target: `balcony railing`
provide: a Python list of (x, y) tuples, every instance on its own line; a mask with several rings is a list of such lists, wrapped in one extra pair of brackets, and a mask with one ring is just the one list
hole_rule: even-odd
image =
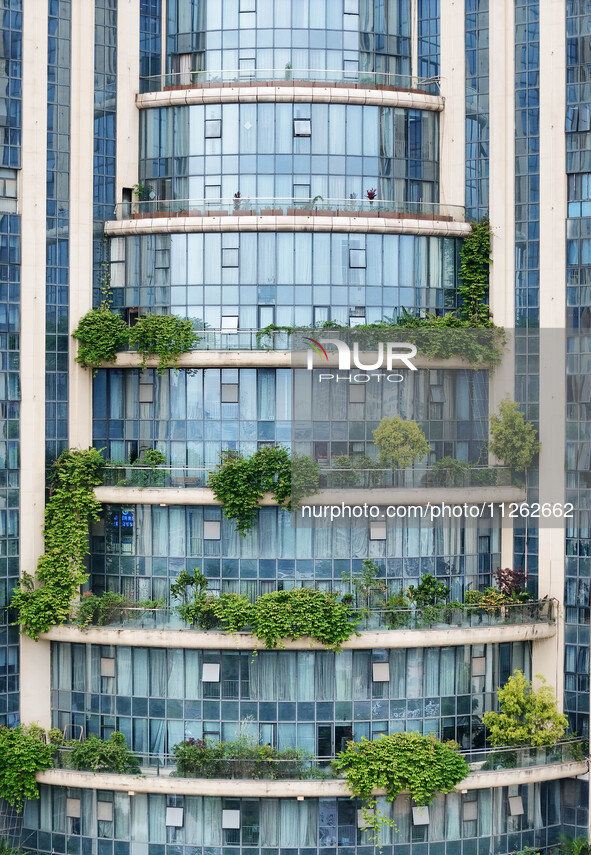
[[(460, 607), (449, 605), (424, 609), (408, 609), (360, 608), (355, 611), (361, 620), (355, 626), (356, 631), (371, 630), (404, 630), (459, 629), (479, 627), (497, 627), (513, 625), (544, 624), (555, 622), (557, 605), (555, 600), (543, 600), (509, 604), (495, 609), (472, 605)], [(194, 624), (184, 621), (175, 608), (163, 608), (147, 609), (125, 606), (113, 606), (109, 615), (102, 619), (100, 625), (106, 627), (148, 630), (185, 630), (217, 632), (224, 631), (221, 627), (205, 630)], [(249, 635), (245, 630), (237, 634)]]
[(277, 86), (296, 86), (313, 83), (340, 88), (383, 88), (422, 92), (426, 94), (439, 95), (440, 91), (439, 78), (425, 78), (386, 72), (376, 72), (356, 70), (294, 69), (286, 67), (276, 69), (239, 69), (187, 71), (140, 77), (140, 89), (141, 93), (179, 89), (266, 84), (272, 83)]
[(270, 198), (246, 198), (238, 200), (225, 198), (205, 199), (155, 199), (119, 203), (114, 207), (117, 220), (125, 219), (195, 217), (252, 216), (270, 216), (371, 217), (433, 221), (446, 221), (465, 222), (465, 207), (436, 202), (420, 202), (360, 199), (284, 198), (274, 197)]
[[(522, 482), (510, 467), (500, 466), (490, 467), (472, 466), (465, 472), (451, 474), (435, 467), (416, 467), (400, 470), (373, 468), (368, 469), (340, 468), (320, 468), (319, 489), (376, 489), (383, 488), (402, 489), (444, 487), (449, 488), (487, 488), (495, 486), (522, 486)], [(155, 468), (132, 465), (110, 465), (104, 468), (103, 483), (107, 486), (121, 486), (159, 488), (170, 487), (177, 488), (206, 487), (210, 474), (218, 467), (185, 468), (159, 467)]]
[[(313, 756), (290, 759), (261, 759), (245, 757), (236, 759), (222, 758), (204, 759), (190, 769), (178, 764), (173, 754), (136, 753), (139, 768), (137, 772), (124, 774), (139, 774), (150, 777), (163, 776), (198, 778), (269, 780), (288, 779), (339, 779), (331, 764), (332, 758)], [(529, 768), (584, 760), (587, 755), (588, 743), (583, 739), (563, 740), (550, 747), (534, 748), (529, 746), (495, 749), (472, 749), (462, 753), (470, 767), (470, 774), (481, 772)], [(57, 769), (72, 769), (71, 748), (61, 747), (56, 752), (54, 764)], [(102, 772), (110, 769), (89, 769), (77, 771)]]

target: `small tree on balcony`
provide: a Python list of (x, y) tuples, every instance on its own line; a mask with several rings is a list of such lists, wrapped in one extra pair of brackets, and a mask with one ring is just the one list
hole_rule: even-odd
[(567, 717), (557, 712), (557, 701), (550, 687), (546, 685), (544, 678), (537, 675), (542, 684), (539, 689), (534, 690), (532, 682), (526, 679), (521, 671), (516, 669), (505, 685), (498, 690), (500, 712), (486, 712), (482, 718), (488, 730), (488, 740), (494, 747), (505, 746), (530, 745), (534, 747), (552, 746), (564, 736), (568, 723)]
[(530, 466), (535, 456), (540, 451), (541, 445), (537, 440), (537, 432), (534, 426), (526, 421), (517, 403), (507, 398), (500, 403), (499, 414), (490, 416), (490, 426), (491, 440), (489, 444), (489, 451), (506, 465), (517, 471), (524, 471)]
[(426, 456), (430, 448), (425, 436), (416, 421), (406, 421), (397, 416), (390, 418), (386, 417), (381, 421), (379, 426), (373, 433), (375, 443), (380, 453), (380, 462), (386, 465), (390, 465), (394, 468), (406, 468)]

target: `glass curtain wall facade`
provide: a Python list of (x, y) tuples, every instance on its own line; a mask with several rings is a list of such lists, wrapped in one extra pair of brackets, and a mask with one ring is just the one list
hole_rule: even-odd
[[(142, 366), (134, 353), (87, 373), (71, 360), (70, 244), (77, 236), (70, 218), (70, 129), (78, 120), (69, 101), (79, 62), (77, 12), (69, 0), (48, 0), (47, 278), (47, 455), (52, 460), (68, 444), (69, 426), (119, 467), (105, 476), (102, 517), (89, 531), (88, 592), (162, 601), (167, 625), (65, 626), (45, 632), (45, 727), (105, 739), (120, 731), (140, 759), (141, 777), (109, 777), (63, 768), (58, 779), (40, 776), (40, 799), (26, 802), (20, 844), (31, 852), (92, 855), (513, 855), (527, 847), (550, 855), (561, 831), (583, 833), (588, 818), (586, 785), (573, 756), (518, 750), (503, 769), (487, 751), (483, 714), (497, 706), (496, 691), (517, 668), (531, 679), (539, 644), (557, 636), (551, 619), (482, 614), (477, 622), (417, 629), (375, 631), (371, 616), (341, 653), (308, 645), (267, 651), (228, 636), (211, 636), (180, 624), (171, 587), (182, 572), (200, 568), (211, 594), (259, 595), (301, 587), (348, 593), (371, 558), (383, 591), (396, 594), (429, 574), (447, 586), (452, 602), (489, 585), (513, 553), (537, 588), (537, 528), (508, 524), (489, 496), (526, 496), (520, 486), (489, 479), (487, 447), (491, 401), (514, 396), (530, 421), (538, 422), (539, 249), (541, 5), (527, 0), (508, 0), (514, 17), (510, 86), (515, 92), (515, 157), (494, 176), (491, 143), (493, 58), (489, 46), (494, 11), (487, 0), (466, 0), (461, 10), (436, 0), (129, 0), (93, 1), (94, 57), (85, 88), (94, 113), (87, 153), (93, 180), (88, 292), (97, 308), (104, 300), (130, 324), (147, 312), (190, 318), (201, 339), (176, 370)], [(416, 372), (402, 368), (399, 384), (322, 384), (320, 368), (291, 367), (287, 345), (275, 346), (259, 334), (269, 326), (317, 328), (328, 322), (349, 327), (461, 311), (460, 252), (471, 221), (487, 216), (492, 182), (516, 182), (512, 219), (517, 353), (505, 387), (486, 365), (441, 359)], [(420, 423), (430, 449), (414, 470), (389, 474), (385, 489), (428, 506), (432, 489), (446, 487), (455, 502), (465, 502), (464, 485), (434, 480), (433, 467), (446, 458), (486, 470), (469, 485), (482, 510), (477, 519), (388, 519), (384, 524), (294, 525), (290, 513), (275, 505), (259, 509), (253, 529), (242, 538), (207, 491), (207, 478), (226, 449), (248, 455), (275, 444), (318, 461), (323, 487), (341, 459), (378, 461), (374, 429), (391, 414)], [(569, 0), (567, 19), (568, 270), (567, 494), (578, 515), (568, 532), (566, 566), (565, 709), (579, 734), (588, 734), (588, 573), (586, 316), (587, 223), (591, 194), (586, 167), (586, 11)], [(18, 361), (20, 229), (17, 204), (20, 0), (5, 0), (3, 24), (7, 71), (0, 226), (0, 410), (5, 431), (0, 438), (0, 580), (18, 574), (19, 365)], [(329, 777), (329, 760), (351, 740), (374, 739), (403, 730), (456, 741), (476, 766), (458, 791), (435, 798), (425, 816), (403, 796), (377, 805), (393, 823), (374, 838), (363, 822), (362, 805)], [(312, 754), (324, 775), (281, 790), (282, 781), (248, 781), (250, 792), (231, 780), (187, 782), (170, 771), (174, 747), (186, 740), (233, 741), (242, 736), (282, 751), (299, 748)], [(8, 614), (0, 643), (0, 724), (17, 724), (17, 630)], [(372, 501), (376, 483), (347, 484), (345, 476), (335, 487), (343, 501)], [(93, 411), (69, 413), (69, 395), (82, 379)], [(139, 466), (151, 449), (166, 456), (155, 485)], [(454, 50), (464, 49), (464, 60), (451, 88), (445, 78)], [(466, 133), (459, 146), (450, 129), (454, 108)], [(463, 38), (449, 45), (450, 22)], [(563, 759), (560, 772), (542, 771)]]

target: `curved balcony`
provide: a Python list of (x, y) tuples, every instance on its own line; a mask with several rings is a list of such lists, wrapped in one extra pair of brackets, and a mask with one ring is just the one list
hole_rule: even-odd
[[(75, 771), (68, 767), (69, 749), (58, 749), (55, 768), (36, 774), (37, 782), (51, 785), (131, 792), (142, 792), (193, 795), (244, 797), (295, 797), (350, 796), (345, 780), (334, 777), (329, 758), (312, 757), (306, 760), (215, 760), (203, 765), (195, 775), (180, 776), (173, 755), (138, 754), (140, 774), (121, 774), (110, 772)], [(588, 771), (587, 744), (584, 739), (566, 740), (548, 748), (521, 747), (506, 749), (481, 749), (463, 753), (470, 766), (469, 776), (457, 785), (457, 789), (462, 791), (508, 786), (582, 775)], [(384, 795), (386, 791), (376, 790), (375, 795)]]
[(235, 69), (187, 71), (140, 77), (140, 93), (201, 88), (212, 88), (263, 85), (271, 85), (281, 87), (298, 87), (302, 85), (317, 85), (333, 88), (361, 88), (397, 90), (435, 95), (440, 95), (439, 77), (425, 78), (386, 72), (376, 72), (356, 70), (298, 69), (284, 68), (266, 69)]
[[(388, 648), (392, 649), (471, 645), (533, 640), (552, 637), (556, 634), (557, 601), (545, 599), (526, 603), (511, 604), (495, 610), (487, 610), (477, 606), (443, 607), (439, 611), (414, 609), (379, 609), (361, 610), (362, 618), (347, 641), (341, 645), (346, 649)], [(53, 641), (175, 648), (210, 649), (236, 649), (245, 650), (264, 649), (264, 643), (248, 632), (227, 633), (218, 629), (204, 630), (183, 620), (176, 609), (144, 609), (132, 607), (118, 607), (112, 611), (107, 621), (98, 626), (90, 624), (84, 627), (69, 625), (52, 627), (43, 637)], [(283, 639), (284, 649), (325, 649), (322, 645), (307, 638), (295, 640)]]
[[(436, 467), (415, 467), (399, 470), (388, 468), (320, 468), (319, 490), (360, 489), (410, 489), (439, 487), (458, 488), (523, 487), (523, 482), (510, 467), (504, 466), (485, 467), (481, 466), (471, 466), (465, 471), (451, 476)], [(161, 488), (189, 488), (206, 487), (210, 474), (218, 468), (176, 468), (159, 466), (155, 468), (143, 465), (123, 465), (109, 464), (103, 471), (103, 485), (113, 487)]]
[[(495, 505), (511, 503), (517, 505), (526, 499), (523, 485), (514, 481), (512, 474), (504, 467), (472, 467), (459, 481), (447, 482), (441, 472), (433, 468), (416, 468), (398, 471), (374, 469), (321, 469), (319, 491), (303, 500), (302, 520), (315, 514), (304, 509), (322, 506), (358, 505), (367, 502), (375, 506), (400, 507), (405, 509), (392, 512), (396, 517), (437, 520), (446, 516), (479, 518), (491, 513)], [(186, 505), (220, 505), (211, 490), (206, 485), (211, 469), (153, 468), (128, 466), (105, 468), (104, 485), (95, 488), (96, 498), (103, 503)], [(277, 502), (269, 492), (261, 501), (261, 506), (276, 506)], [(512, 511), (507, 507), (507, 515)]]
[(232, 199), (157, 199), (118, 203), (115, 207), (116, 220), (203, 217), (307, 217), (332, 218), (336, 217), (357, 218), (379, 218), (388, 220), (431, 221), (465, 223), (467, 232), (471, 227), (465, 222), (465, 207), (434, 202), (417, 202), (370, 199), (324, 199), (320, 197), (306, 199), (298, 198), (256, 198)]

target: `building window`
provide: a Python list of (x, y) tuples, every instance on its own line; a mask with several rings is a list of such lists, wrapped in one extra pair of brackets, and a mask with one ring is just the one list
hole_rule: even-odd
[(236, 248), (222, 248), (222, 260), (221, 258), (222, 267), (233, 268), (237, 268), (239, 265), (239, 250)]
[(374, 662), (372, 665), (372, 682), (389, 682), (390, 678), (390, 666), (388, 662)]
[(205, 122), (205, 137), (210, 139), (215, 138), (221, 138), (222, 123), (222, 119), (207, 119)]
[(370, 522), (370, 540), (375, 541), (386, 541), (386, 525), (385, 521), (379, 521), (375, 520)]
[(115, 677), (115, 659), (113, 658), (101, 657), (100, 664), (100, 673), (101, 677)]
[(509, 796), (509, 816), (520, 816), (524, 814), (523, 800), (521, 796)]
[(73, 818), (81, 818), (81, 800), (78, 798), (67, 798), (66, 803), (66, 816)]
[(217, 520), (204, 520), (204, 540), (220, 540), (221, 536), (221, 521)]
[(166, 817), (165, 824), (167, 827), (180, 828), (184, 825), (184, 808), (180, 807), (166, 807)]
[(102, 821), (109, 822), (113, 822), (113, 803), (109, 801), (97, 801), (97, 820)]
[(464, 802), (463, 807), (463, 821), (466, 822), (473, 821), (477, 820), (478, 814), (478, 803), (475, 799), (474, 801), (468, 801)]
[(140, 383), (139, 388), (139, 403), (153, 403), (153, 396), (154, 388), (152, 384)]
[(220, 683), (220, 665), (217, 663), (203, 663), (202, 668), (202, 682), (207, 683)]
[(429, 825), (429, 810), (428, 806), (416, 806), (412, 808), (413, 826)]
[(365, 249), (349, 249), (349, 268), (366, 268), (366, 253)]
[(223, 383), (221, 386), (221, 403), (238, 403), (239, 397), (239, 384), (235, 383)]
[(365, 403), (365, 385), (358, 383), (354, 383), (349, 385), (349, 403)]
[(366, 323), (366, 311), (365, 307), (352, 307), (349, 312), (349, 325), (352, 327), (360, 326)]
[(306, 119), (298, 118), (293, 120), (293, 133), (294, 137), (311, 137), (311, 119)]
[(227, 829), (240, 829), (240, 810), (222, 810), (222, 828)]
[(256, 0), (240, 0), (239, 6), (239, 10), (241, 13), (248, 12), (256, 12)]
[(222, 316), (221, 321), (221, 330), (227, 332), (235, 332), (238, 328), (238, 316)]

